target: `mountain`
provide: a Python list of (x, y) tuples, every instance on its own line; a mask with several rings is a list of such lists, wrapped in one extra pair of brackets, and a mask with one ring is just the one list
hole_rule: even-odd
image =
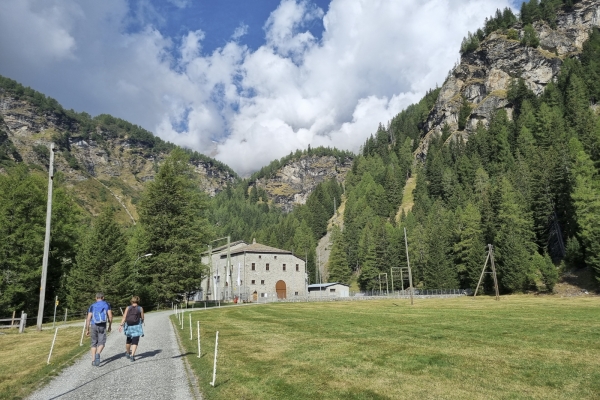
[(279, 160), (274, 161), (251, 176), (249, 180), (253, 186), (265, 191), (271, 203), (279, 207), (286, 212), (291, 212), (294, 206), (304, 204), (317, 185), (327, 180), (334, 179), (340, 184), (344, 182), (346, 174), (351, 167), (354, 156), (351, 152), (321, 147), (314, 149), (309, 149), (302, 151), (297, 151)]
[[(429, 289), (476, 288), (491, 244), (493, 249), (500, 291), (504, 293), (531, 291), (553, 292), (561, 272), (569, 276), (593, 277), (586, 287), (597, 286), (600, 279), (600, 114), (597, 105), (600, 95), (600, 0), (532, 0), (522, 4), (518, 17), (509, 9), (499, 10), (474, 33), (468, 33), (461, 46), (461, 60), (450, 72), (442, 87), (430, 92), (417, 104), (410, 106), (368, 140), (347, 175), (343, 230), (331, 246), (342, 248), (345, 256), (328, 263), (343, 277), (351, 267), (362, 290), (377, 290), (380, 274), (396, 274), (393, 284), (399, 286), (400, 268), (406, 267), (409, 253), (415, 286)], [(395, 177), (401, 179), (400, 186), (412, 185), (412, 198), (400, 193)], [(489, 278), (484, 284), (485, 290), (493, 289)], [(407, 233), (408, 255), (402, 246)]]
[[(559, 7), (560, 2), (544, 2), (555, 3), (557, 8), (551, 17), (534, 21), (529, 25), (515, 18), (512, 26), (505, 26), (510, 24), (509, 18), (500, 13), (486, 21), (486, 29), (480, 30), (480, 34), (470, 35), (471, 41), (479, 44), (468, 48), (468, 43), (463, 43), (463, 52), (460, 62), (450, 72), (440, 91), (439, 95), (423, 126), (423, 134), (418, 149), (418, 154), (422, 159), (426, 155), (428, 144), (433, 136), (440, 136), (442, 128), (447, 124), (454, 136), (459, 135), (466, 137), (474, 133), (479, 122), (488, 127), (491, 116), (498, 110), (506, 109), (510, 118), (514, 108), (510, 98), (511, 84), (514, 78), (522, 79), (527, 89), (540, 96), (549, 82), (555, 81), (565, 59), (575, 57), (582, 51), (582, 47), (592, 28), (600, 23), (600, 4), (595, 0), (585, 0), (574, 4), (572, 7)], [(527, 26), (532, 26), (538, 46), (524, 45), (528, 33)], [(466, 115), (466, 121), (460, 121), (461, 110), (467, 107), (471, 110)]]
[[(102, 115), (92, 118), (87, 114), (63, 109), (55, 100), (6, 78), (0, 77), (0, 170), (17, 162), (24, 162), (36, 168), (48, 169), (50, 143), (55, 143), (58, 150), (55, 154), (54, 169), (63, 175), (67, 185), (75, 195), (77, 202), (92, 215), (98, 215), (104, 206), (110, 204), (118, 208), (117, 219), (132, 222), (137, 219), (136, 206), (146, 181), (152, 180), (162, 159), (176, 146), (163, 141), (149, 132), (126, 121), (107, 115)], [(224, 164), (196, 152), (188, 151), (200, 188), (213, 197), (228, 184), (232, 184), (239, 179), (236, 173)]]

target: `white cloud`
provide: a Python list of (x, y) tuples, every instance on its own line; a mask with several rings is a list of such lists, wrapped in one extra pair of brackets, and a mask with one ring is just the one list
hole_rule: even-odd
[[(219, 143), (216, 156), (242, 174), (247, 174), (298, 148), (321, 145), (356, 150), (381, 122), (385, 124), (404, 107), (419, 100), (427, 90), (441, 83), (457, 59), (462, 36), (481, 26), (485, 17), (508, 5), (508, 0), (332, 0), (326, 14), (307, 0), (283, 0), (265, 23), (266, 44), (252, 52), (238, 41), (249, 29), (243, 23), (232, 33), (231, 41), (211, 54), (201, 54), (204, 32), (196, 29), (176, 38), (165, 37), (150, 21), (153, 10), (150, 3), (141, 0), (135, 19), (143, 28), (130, 34), (125, 29), (132, 19), (126, 0), (107, 0), (100, 2), (78, 2), (74, 0), (5, 0), (0, 3), (0, 73), (20, 81), (56, 98), (67, 107), (96, 114), (109, 113), (145, 127), (167, 140), (207, 153), (214, 151), (214, 139)], [(313, 37), (306, 27), (323, 20), (325, 30), (320, 41)], [(177, 5), (190, 7), (187, 1), (172, 0)]]
[(235, 29), (233, 34), (232, 37), (233, 40), (236, 40), (242, 37), (248, 33), (249, 26), (245, 24), (242, 23)]

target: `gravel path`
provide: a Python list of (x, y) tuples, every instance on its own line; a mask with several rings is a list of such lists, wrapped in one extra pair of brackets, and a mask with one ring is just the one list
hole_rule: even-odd
[(182, 354), (177, 343), (177, 338), (169, 318), (171, 311), (147, 313), (144, 330), (145, 336), (140, 339), (140, 344), (136, 352), (136, 359), (133, 363), (125, 357), (125, 336), (117, 331), (120, 317), (114, 318), (113, 332), (108, 336), (106, 346), (101, 355), (101, 362), (99, 367), (92, 366), (89, 352), (73, 365), (67, 368), (47, 385), (30, 396), (29, 399), (114, 399), (133, 398), (156, 399), (193, 399), (194, 395), (191, 389)]

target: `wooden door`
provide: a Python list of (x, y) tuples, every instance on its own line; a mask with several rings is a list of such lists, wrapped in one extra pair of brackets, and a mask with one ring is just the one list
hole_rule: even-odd
[(277, 298), (280, 299), (285, 299), (286, 297), (286, 285), (284, 281), (283, 280), (279, 280), (278, 282), (277, 280), (276, 286)]

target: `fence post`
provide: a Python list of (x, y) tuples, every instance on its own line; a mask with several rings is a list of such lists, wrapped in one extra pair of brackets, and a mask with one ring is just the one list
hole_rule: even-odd
[(214, 360), (213, 375), (213, 379), (211, 383), (210, 381), (210, 385), (214, 387), (215, 386), (216, 376), (217, 359), (218, 347), (218, 339), (219, 331), (217, 331), (216, 334), (215, 347)]
[(201, 349), (200, 332), (200, 323), (201, 322), (197, 321), (197, 335), (198, 353), (198, 358), (202, 357), (201, 356)]
[(83, 339), (85, 330), (87, 323), (87, 316), (84, 320), (83, 325), (81, 336), (80, 342), (80, 346), (84, 345), (83, 344)]
[(50, 362), (50, 360), (53, 349), (55, 342), (58, 330), (58, 327), (56, 327), (54, 336), (51, 347), (48, 358), (47, 363), (48, 365)]
[(15, 326), (15, 318), (16, 310), (14, 310), (13, 313), (11, 323), (11, 328)]
[(22, 311), (21, 316), (21, 318), (19, 326), (19, 333), (23, 333), (26, 326), (26, 322), (27, 314)]
[(68, 308), (65, 309), (65, 315), (64, 320), (65, 324), (67, 322)]

